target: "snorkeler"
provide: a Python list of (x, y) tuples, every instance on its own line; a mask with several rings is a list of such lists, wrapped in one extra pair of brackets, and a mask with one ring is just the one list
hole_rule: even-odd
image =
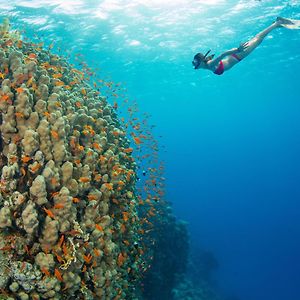
[(227, 51), (222, 54), (216, 58), (214, 58), (214, 54), (209, 56), (210, 50), (204, 55), (201, 53), (196, 54), (192, 63), (195, 69), (206, 69), (210, 70), (215, 74), (220, 75), (231, 68), (251, 53), (263, 40), (272, 30), (276, 28), (283, 27), (291, 29), (300, 29), (300, 21), (296, 20), (292, 20), (280, 17), (277, 17), (276, 21), (271, 25), (259, 33), (250, 40), (246, 42), (241, 44), (238, 48), (234, 48)]

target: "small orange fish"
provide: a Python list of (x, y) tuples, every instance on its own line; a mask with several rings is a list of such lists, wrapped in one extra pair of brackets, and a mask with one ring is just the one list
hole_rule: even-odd
[(73, 230), (75, 229), (68, 231), (65, 232), (65, 234), (66, 234), (74, 236), (78, 235), (81, 233), (77, 230)]
[(134, 138), (134, 142), (138, 145), (142, 143), (142, 142), (139, 137), (134, 137), (133, 140)]
[(32, 161), (32, 158), (28, 156), (23, 156), (21, 159), (23, 163), (28, 163), (31, 159)]
[(63, 282), (62, 274), (60, 272), (56, 267), (54, 273), (56, 278), (61, 282)]
[(104, 230), (102, 226), (98, 224), (95, 224), (95, 228), (100, 231), (103, 232), (104, 232)]
[(123, 234), (126, 230), (126, 226), (123, 224), (121, 224), (120, 229)]
[(52, 276), (51, 275), (49, 271), (46, 267), (42, 267), (41, 270), (41, 272), (47, 276), (48, 277)]
[(64, 259), (54, 251), (53, 252), (56, 256), (57, 259), (59, 263), (63, 263), (64, 261)]
[(21, 112), (16, 112), (15, 114), (16, 118), (24, 118), (24, 114)]
[(58, 74), (53, 74), (52, 77), (56, 79), (61, 78), (63, 75), (60, 73), (56, 73)]
[(18, 40), (17, 45), (18, 48), (22, 48), (22, 44), (23, 44), (22, 40)]
[(96, 174), (94, 178), (95, 181), (97, 182), (101, 181), (102, 177), (102, 175), (98, 174)]
[(82, 271), (84, 274), (87, 270), (87, 266), (85, 264), (82, 270)]
[(104, 183), (105, 187), (109, 190), (112, 191), (113, 189), (113, 184), (111, 183)]
[(127, 246), (131, 245), (130, 244), (128, 240), (123, 240), (123, 243)]
[(123, 216), (123, 219), (126, 223), (129, 219), (129, 213), (127, 212), (122, 212)]
[(87, 197), (89, 201), (97, 200), (97, 196), (95, 195), (88, 195)]
[(58, 182), (56, 178), (54, 177), (52, 177), (50, 181), (51, 183), (51, 185), (56, 185)]
[(5, 94), (1, 96), (1, 100), (3, 101), (7, 101), (11, 99), (10, 98), (7, 94)]
[(79, 180), (80, 182), (85, 183), (90, 182), (90, 179), (87, 177), (80, 177)]
[(23, 166), (22, 168), (21, 166), (20, 170), (23, 177), (26, 175), (26, 172)]
[(121, 252), (118, 256), (117, 263), (120, 268), (124, 263), (125, 261), (125, 257)]
[(68, 249), (66, 243), (63, 243), (62, 248), (64, 255), (67, 256), (68, 254)]
[(100, 145), (97, 143), (95, 142), (92, 144), (93, 148), (94, 148), (101, 151), (102, 149)]
[(54, 219), (55, 217), (52, 211), (48, 209), (47, 210), (44, 206), (43, 209), (50, 218)]
[(19, 94), (23, 92), (25, 90), (21, 87), (17, 88), (16, 87), (16, 92)]
[(55, 82), (55, 86), (63, 86), (64, 84), (64, 82), (59, 80)]
[(94, 248), (93, 251), (96, 257), (99, 257), (101, 255), (101, 251), (98, 249)]
[(60, 203), (56, 203), (58, 204), (55, 204), (53, 208), (56, 209), (60, 209), (64, 208), (64, 204)]
[(28, 56), (28, 58), (32, 59), (36, 59), (37, 55), (34, 53), (30, 53)]
[(40, 165), (42, 164), (38, 163), (34, 166), (30, 167), (30, 171), (34, 173), (42, 166)]
[(58, 246), (60, 249), (64, 241), (64, 235), (62, 235), (59, 241)]
[(90, 254), (86, 255), (83, 255), (84, 262), (85, 261), (88, 265), (90, 263), (92, 259), (92, 255)]
[(51, 136), (56, 139), (59, 139), (59, 136), (57, 131), (53, 130), (51, 130)]
[(72, 199), (73, 203), (79, 203), (80, 201), (80, 199), (76, 197), (73, 197)]
[(133, 148), (127, 148), (123, 150), (123, 152), (128, 153), (129, 153), (133, 152)]
[(77, 149), (80, 151), (83, 151), (84, 149), (85, 148), (81, 145), (78, 145)]

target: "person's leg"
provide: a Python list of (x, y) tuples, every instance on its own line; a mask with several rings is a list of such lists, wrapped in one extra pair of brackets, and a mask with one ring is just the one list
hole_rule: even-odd
[(281, 27), (280, 22), (277, 22), (277, 21), (273, 23), (265, 29), (257, 34), (251, 39), (247, 42), (247, 48), (241, 52), (237, 53), (238, 57), (239, 57), (242, 59), (251, 53), (257, 46), (261, 44), (261, 43), (268, 34), (273, 30), (279, 27)]

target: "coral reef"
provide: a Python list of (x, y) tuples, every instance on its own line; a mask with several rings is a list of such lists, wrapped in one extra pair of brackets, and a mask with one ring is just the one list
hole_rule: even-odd
[(172, 291), (178, 284), (186, 269), (189, 249), (189, 242), (186, 225), (184, 222), (176, 220), (170, 206), (161, 201), (158, 205), (160, 213), (152, 219), (152, 231), (148, 238), (149, 258), (149, 268), (146, 272), (142, 283), (144, 288), (143, 291), (143, 299), (149, 300), (168, 299), (173, 299)]
[(1, 133), (0, 144), (1, 151), (0, 160), (1, 177), (0, 182), (0, 293), (2, 298), (21, 299), (136, 299), (136, 282), (140, 279), (141, 251), (138, 245), (140, 225), (138, 218), (134, 187), (136, 179), (136, 166), (128, 149), (129, 143), (113, 109), (101, 95), (86, 82), (84, 73), (71, 65), (61, 57), (50, 53), (50, 49), (43, 49), (43, 45), (22, 41), (18, 33), (9, 30), (9, 24), (6, 20), (0, 28), (0, 129)]

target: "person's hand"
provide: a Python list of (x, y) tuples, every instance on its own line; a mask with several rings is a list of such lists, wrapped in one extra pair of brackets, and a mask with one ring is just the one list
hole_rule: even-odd
[(249, 47), (249, 42), (247, 42), (240, 44), (241, 45), (237, 48), (238, 50), (238, 52), (243, 52), (245, 50)]

